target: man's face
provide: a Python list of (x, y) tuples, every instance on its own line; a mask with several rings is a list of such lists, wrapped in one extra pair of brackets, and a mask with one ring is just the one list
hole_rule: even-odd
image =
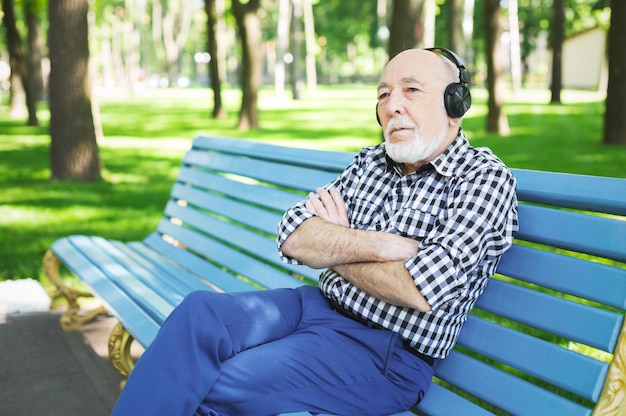
[(390, 61), (383, 72), (378, 89), (378, 113), (384, 133), (386, 151), (391, 158), (399, 163), (412, 164), (428, 162), (436, 157), (446, 148), (456, 135), (451, 136), (450, 119), (446, 112), (443, 102), (443, 94), (446, 86), (451, 80), (451, 69), (441, 57), (429, 51), (419, 50), (410, 50), (399, 54)]

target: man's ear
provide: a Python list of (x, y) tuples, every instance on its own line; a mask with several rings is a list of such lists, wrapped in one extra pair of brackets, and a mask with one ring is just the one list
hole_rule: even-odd
[(460, 126), (461, 120), (461, 118), (455, 118), (449, 117), (449, 125), (452, 127), (456, 127)]

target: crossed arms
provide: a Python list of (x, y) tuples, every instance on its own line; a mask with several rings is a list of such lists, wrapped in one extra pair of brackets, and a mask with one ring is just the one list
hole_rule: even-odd
[(334, 187), (328, 190), (317, 188), (317, 195), (310, 193), (306, 201), (306, 209), (317, 215), (305, 221), (282, 243), (282, 252), (314, 268), (332, 268), (344, 278), (362, 290), (373, 296), (395, 305), (413, 308), (423, 312), (431, 311), (430, 305), (416, 287), (412, 278), (405, 266), (404, 260), (417, 254), (419, 241), (384, 232), (350, 229), (346, 206), (340, 193)]

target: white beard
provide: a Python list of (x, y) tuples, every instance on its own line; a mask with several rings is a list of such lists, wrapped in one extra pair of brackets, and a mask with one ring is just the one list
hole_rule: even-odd
[[(447, 128), (444, 126), (440, 133), (436, 136), (429, 140), (421, 136), (414, 123), (405, 118), (402, 119), (391, 119), (385, 130), (385, 150), (389, 157), (396, 162), (410, 164), (428, 160), (446, 139)], [(389, 138), (391, 130), (399, 127), (410, 128), (414, 129), (415, 133), (413, 139), (409, 142), (390, 143)]]

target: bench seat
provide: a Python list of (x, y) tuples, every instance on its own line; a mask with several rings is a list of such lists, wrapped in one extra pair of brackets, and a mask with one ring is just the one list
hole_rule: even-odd
[[(433, 415), (626, 415), (626, 331), (624, 321), (626, 302), (626, 180), (514, 169), (518, 184), (520, 229), (513, 247), (503, 257), (498, 268), (460, 334), (457, 348), (436, 367), (435, 383), (418, 407), (398, 415), (422, 414)], [(126, 377), (133, 367), (128, 348), (133, 339), (146, 348), (152, 342), (164, 320), (185, 295), (197, 289), (229, 292), (317, 284), (319, 271), (281, 263), (275, 245), (276, 227), (284, 211), (316, 187), (332, 181), (353, 158), (351, 153), (292, 148), (232, 138), (197, 137), (186, 155), (159, 224), (143, 241), (129, 242), (112, 241), (96, 236), (71, 235), (55, 241), (44, 258), (44, 272), (58, 287), (57, 293), (66, 296), (70, 305), (61, 322), (65, 329), (76, 329), (100, 311), (82, 314), (76, 299), (87, 294), (68, 289), (59, 278), (59, 264), (70, 270), (120, 323), (111, 337), (111, 358), (116, 367)]]

